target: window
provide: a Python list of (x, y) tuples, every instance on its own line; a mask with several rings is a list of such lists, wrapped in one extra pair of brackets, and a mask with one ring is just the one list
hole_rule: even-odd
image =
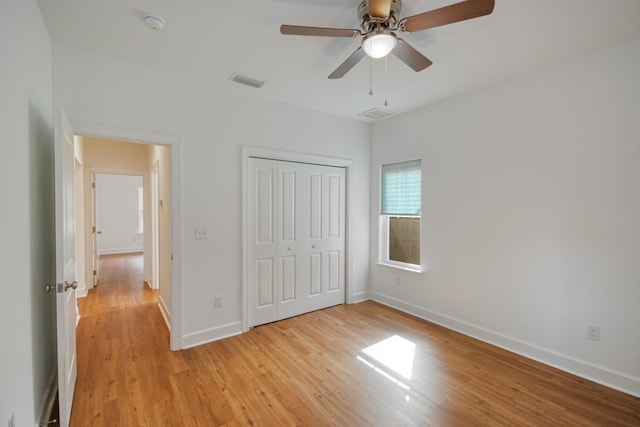
[(380, 224), (381, 232), (380, 259), (381, 263), (414, 270), (420, 270), (420, 231), (421, 209), (421, 160), (413, 160), (404, 162), (382, 165), (381, 188), (381, 201)]
[(139, 234), (143, 234), (144, 228), (144, 221), (143, 200), (143, 187), (138, 187), (138, 229), (137, 233)]

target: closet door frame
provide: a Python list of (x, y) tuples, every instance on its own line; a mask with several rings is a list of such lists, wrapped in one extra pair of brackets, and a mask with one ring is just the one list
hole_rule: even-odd
[(248, 231), (250, 214), (248, 201), (249, 193), (249, 157), (255, 157), (279, 161), (297, 162), (345, 168), (346, 188), (346, 209), (345, 252), (345, 304), (351, 304), (354, 300), (352, 285), (352, 264), (353, 260), (351, 254), (352, 230), (351, 222), (352, 202), (352, 160), (343, 158), (269, 149), (260, 147), (242, 146), (242, 153), (242, 276), (242, 328), (245, 332), (249, 330), (251, 322), (250, 313), (249, 282), (248, 278), (249, 258), (249, 250)]

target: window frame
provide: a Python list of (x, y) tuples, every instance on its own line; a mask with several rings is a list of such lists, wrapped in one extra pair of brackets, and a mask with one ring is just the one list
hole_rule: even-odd
[[(404, 163), (405, 161), (381, 164), (379, 168), (379, 183), (378, 187), (380, 204), (378, 209), (379, 225), (379, 246), (378, 260), (377, 264), (381, 266), (397, 270), (413, 273), (423, 273), (422, 228), (422, 215), (390, 215), (381, 213), (383, 186), (383, 166), (396, 163)], [(389, 259), (390, 231), (390, 218), (400, 218), (398, 217), (415, 218), (420, 218), (420, 234), (419, 238), (420, 252), (420, 264), (413, 264)], [(422, 163), (420, 163), (420, 169), (422, 172)], [(422, 193), (422, 179), (420, 183)], [(422, 196), (419, 204), (422, 204)], [(422, 159), (413, 159), (417, 161)], [(406, 160), (409, 162), (414, 160)]]

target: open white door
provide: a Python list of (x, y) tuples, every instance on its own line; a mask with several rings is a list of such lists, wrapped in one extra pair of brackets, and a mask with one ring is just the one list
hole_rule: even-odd
[(55, 211), (56, 233), (56, 300), (57, 334), (58, 383), (60, 426), (65, 427), (69, 425), (70, 415), (72, 406), (77, 373), (76, 368), (76, 312), (77, 308), (76, 295), (77, 282), (75, 277), (74, 194), (74, 142), (73, 131), (63, 111), (56, 122), (55, 145)]
[(92, 181), (91, 185), (92, 203), (92, 248), (93, 282), (94, 287), (98, 286), (99, 280), (99, 241), (98, 243), (99, 236), (102, 232), (98, 229), (97, 203), (96, 174), (92, 173), (91, 177)]
[(154, 289), (159, 289), (160, 285), (159, 263), (160, 258), (159, 251), (159, 216), (158, 212), (159, 204), (159, 166), (156, 164), (152, 171), (152, 177), (151, 182), (152, 186), (151, 191), (151, 214), (152, 252), (152, 270), (151, 287)]

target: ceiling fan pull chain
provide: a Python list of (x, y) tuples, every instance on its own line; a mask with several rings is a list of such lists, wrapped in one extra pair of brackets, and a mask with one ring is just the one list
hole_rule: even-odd
[(373, 95), (372, 84), (372, 72), (373, 68), (372, 63), (372, 59), (373, 58), (369, 57), (370, 67), (370, 87), (369, 96), (371, 96)]
[(388, 54), (385, 58), (385, 97), (384, 106), (387, 106), (388, 104), (387, 98), (388, 92)]

